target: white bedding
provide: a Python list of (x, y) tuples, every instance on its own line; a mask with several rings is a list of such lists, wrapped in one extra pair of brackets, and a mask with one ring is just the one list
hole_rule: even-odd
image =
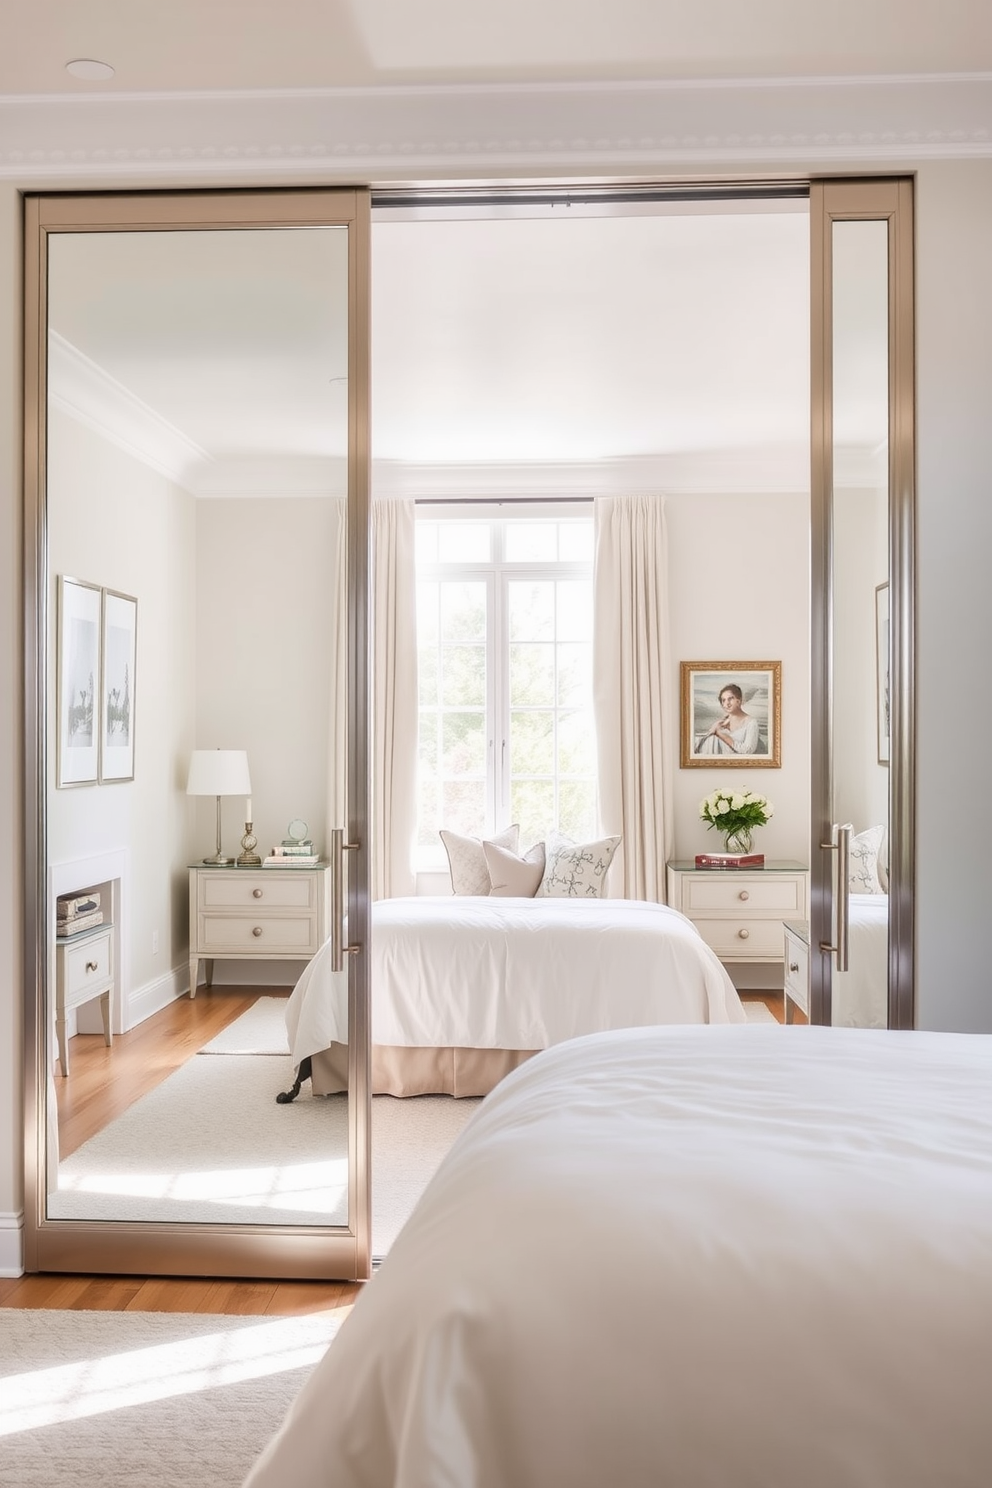
[(442, 1163), (419, 1205), (252, 1475), (251, 1488), (604, 1488), (986, 1488), (992, 1476), (992, 1038), (801, 1027), (681, 1028), (613, 1032), (559, 1046), (528, 1062), (485, 1100)]
[[(372, 909), (372, 1043), (404, 1047), (459, 1047), (535, 1050), (579, 1035), (605, 1029), (665, 1023), (744, 1022), (743, 1006), (723, 966), (686, 917), (664, 906), (643, 901), (419, 896), (374, 902)], [(325, 944), (304, 971), (287, 1005), (286, 1021), (294, 1064), (347, 1038), (347, 974), (330, 971), (330, 946)]]
[(849, 897), (849, 970), (844, 973), (834, 971), (832, 978), (832, 1023), (838, 1027), (886, 1028), (888, 1020), (888, 929), (889, 907), (888, 895), (851, 893)]

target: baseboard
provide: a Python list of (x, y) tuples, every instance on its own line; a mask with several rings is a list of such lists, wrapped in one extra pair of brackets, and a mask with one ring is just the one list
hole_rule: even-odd
[(0, 1213), (0, 1279), (15, 1279), (24, 1275), (23, 1251), (23, 1211), (19, 1213)]
[(184, 964), (181, 968), (174, 968), (160, 977), (129, 993), (126, 1003), (125, 1027), (129, 1030), (188, 993), (189, 984), (188, 965)]

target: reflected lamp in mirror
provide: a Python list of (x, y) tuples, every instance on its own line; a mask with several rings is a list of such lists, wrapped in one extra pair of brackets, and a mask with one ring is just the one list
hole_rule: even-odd
[(214, 749), (192, 751), (186, 790), (188, 795), (216, 796), (216, 855), (201, 860), (207, 865), (220, 866), (232, 865), (233, 860), (222, 853), (221, 800), (223, 796), (250, 796), (251, 788), (247, 751)]

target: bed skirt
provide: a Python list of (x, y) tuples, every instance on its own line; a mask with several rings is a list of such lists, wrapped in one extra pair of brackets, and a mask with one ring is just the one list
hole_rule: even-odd
[[(424, 1048), (382, 1045), (373, 1045), (371, 1055), (372, 1093), (404, 1097), (431, 1094), (447, 1094), (457, 1097), (477, 1097), (486, 1095), (508, 1074), (538, 1051), (458, 1047)], [(347, 1045), (335, 1042), (331, 1047), (312, 1056), (311, 1088), (314, 1095), (328, 1095), (347, 1089)]]

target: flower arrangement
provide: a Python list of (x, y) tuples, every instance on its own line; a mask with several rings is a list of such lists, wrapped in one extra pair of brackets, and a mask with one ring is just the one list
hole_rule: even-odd
[(700, 818), (710, 827), (715, 827), (725, 835), (728, 852), (749, 852), (751, 844), (751, 834), (755, 827), (765, 825), (774, 813), (774, 806), (763, 795), (746, 788), (739, 791), (731, 789), (719, 789), (704, 797), (700, 804)]

